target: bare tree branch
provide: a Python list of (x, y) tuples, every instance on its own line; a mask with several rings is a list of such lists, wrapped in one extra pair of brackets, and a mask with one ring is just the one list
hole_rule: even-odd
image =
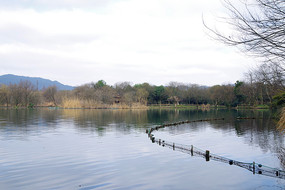
[(233, 34), (229, 35), (225, 35), (218, 30), (208, 26), (203, 19), (204, 26), (213, 34), (213, 38), (224, 43), (225, 44), (231, 46), (237, 46), (243, 51), (251, 55), (263, 58), (265, 62), (269, 62), (277, 64), (285, 71), (285, 0), (253, 0), (253, 4), (247, 1), (241, 2), (244, 8), (238, 8), (229, 0), (225, 0), (224, 5), (229, 12), (229, 18), (222, 18), (225, 22), (234, 28)]

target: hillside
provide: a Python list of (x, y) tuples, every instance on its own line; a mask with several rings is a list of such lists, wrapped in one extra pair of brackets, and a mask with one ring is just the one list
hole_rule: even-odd
[(30, 81), (38, 90), (42, 90), (44, 88), (55, 85), (58, 89), (59, 90), (72, 90), (74, 87), (66, 85), (63, 84), (57, 81), (52, 81), (48, 79), (44, 79), (39, 77), (30, 77), (14, 75), (10, 74), (8, 74), (0, 76), (0, 84), (4, 84), (6, 85), (13, 84), (17, 84), (21, 81)]

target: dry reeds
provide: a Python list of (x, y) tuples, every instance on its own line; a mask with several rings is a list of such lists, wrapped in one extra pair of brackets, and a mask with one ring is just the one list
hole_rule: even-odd
[(210, 110), (210, 104), (205, 104), (207, 105), (203, 104), (201, 106), (202, 111), (203, 110)]
[(280, 120), (279, 121), (277, 125), (279, 127), (277, 128), (283, 131), (285, 131), (285, 107), (283, 107)]
[(131, 107), (133, 109), (147, 109), (148, 108), (145, 104), (139, 103), (133, 103)]
[(62, 106), (64, 108), (81, 108), (81, 103), (79, 99), (77, 98), (64, 98), (62, 101), (61, 107)]
[(110, 105), (111, 108), (118, 109), (147, 109), (147, 106), (143, 104), (139, 103), (133, 103), (130, 105), (128, 105), (124, 103), (119, 103), (121, 104), (116, 104)]
[(130, 105), (124, 104), (126, 103), (114, 104), (105, 104), (99, 101), (93, 100), (84, 100), (77, 98), (64, 98), (62, 101), (61, 106), (59, 107), (66, 108), (76, 108), (95, 109), (135, 109), (147, 109), (147, 106), (140, 103), (134, 103)]
[(81, 108), (86, 108), (90, 109), (94, 108), (92, 109), (97, 108), (108, 108), (108, 106), (105, 106), (107, 105), (101, 103), (101, 102), (94, 100), (81, 100)]
[(64, 98), (61, 105), (64, 108), (86, 108), (90, 109), (95, 108), (107, 108), (109, 107), (97, 101), (93, 100), (82, 100), (78, 98)]

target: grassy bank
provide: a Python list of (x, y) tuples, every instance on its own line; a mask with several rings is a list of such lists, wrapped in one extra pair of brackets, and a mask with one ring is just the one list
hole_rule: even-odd
[[(146, 106), (148, 105), (142, 104), (137, 102), (128, 104), (124, 103), (105, 104), (101, 102), (93, 100), (83, 100), (76, 98), (63, 98), (60, 104), (56, 105), (50, 102), (45, 102), (33, 107), (56, 107), (66, 109), (194, 109), (192, 110), (199, 109), (203, 110), (216, 109), (253, 109), (260, 110), (265, 109), (269, 109), (271, 108), (267, 105), (259, 105), (253, 106), (245, 105), (241, 105), (234, 107), (228, 107), (224, 105), (220, 105), (200, 104), (182, 104), (178, 105), (172, 104), (153, 104)], [(9, 106), (9, 108), (27, 108), (27, 107), (22, 106), (16, 107)], [(28, 106), (28, 109), (32, 107)], [(2, 106), (3, 108), (7, 106)]]
[(270, 106), (266, 105), (253, 105), (255, 106), (247, 105), (239, 105), (234, 108), (239, 109), (270, 109)]
[(200, 104), (199, 105), (187, 104), (176, 105), (172, 104), (160, 104), (162, 105), (156, 104), (152, 104), (154, 105), (149, 105), (149, 108), (154, 109), (269, 109), (271, 108), (267, 105), (257, 105), (253, 106), (247, 105), (241, 105), (234, 107), (229, 107), (224, 105), (220, 105)]

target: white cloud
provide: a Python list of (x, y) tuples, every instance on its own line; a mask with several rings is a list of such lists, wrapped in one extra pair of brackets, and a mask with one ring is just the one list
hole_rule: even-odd
[[(0, 10), (0, 74), (12, 73), (16, 74), (45, 77), (72, 85), (76, 85), (101, 79), (106, 80), (110, 85), (119, 81), (146, 82), (154, 84), (166, 84), (170, 81), (176, 81), (190, 83), (196, 83), (208, 85), (220, 84), (224, 82), (234, 82), (242, 77), (242, 72), (251, 61), (239, 54), (235, 50), (211, 40), (205, 33), (205, 29), (202, 23), (202, 12), (209, 18), (212, 11), (219, 12), (221, 7), (219, 0), (211, 1), (197, 1), (149, 0), (141, 1), (137, 0), (115, 1), (109, 0), (107, 4), (102, 1), (79, 1), (68, 1), (71, 5), (66, 5), (67, 1), (23, 1), (21, 7), (10, 3), (8, 9)], [(38, 7), (43, 5), (51, 8), (44, 11), (39, 11)], [(31, 4), (31, 8), (26, 8), (25, 4)], [(72, 7), (72, 9), (62, 9), (66, 7)], [(0, 1), (0, 5), (5, 2)]]
[(10, 1), (4, 0), (0, 0), (0, 7), (2, 7), (2, 9), (20, 9), (24, 8), (28, 9), (31, 8), (35, 9), (39, 11), (44, 11), (57, 9), (61, 9), (70, 10), (75, 8), (92, 9), (99, 9), (103, 7), (105, 7), (112, 3), (118, 1), (116, 0), (65, 0), (8, 0)]

